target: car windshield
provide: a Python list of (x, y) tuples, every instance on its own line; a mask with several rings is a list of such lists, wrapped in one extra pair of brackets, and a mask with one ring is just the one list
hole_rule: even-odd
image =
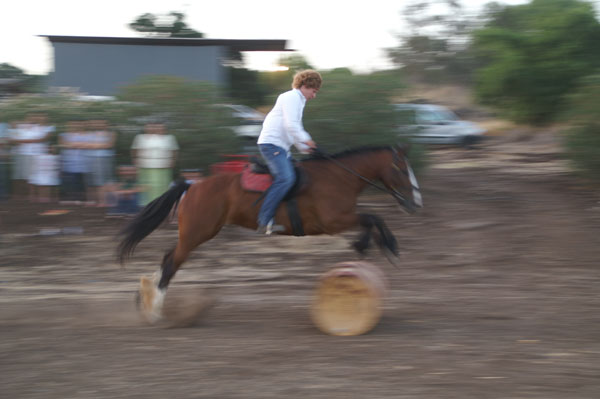
[(458, 119), (456, 115), (451, 111), (439, 108), (427, 108), (429, 109), (422, 110), (418, 113), (419, 121), (426, 124), (433, 124), (446, 121), (452, 121)]
[(230, 108), (236, 113), (238, 117), (245, 118), (262, 118), (265, 116), (264, 115), (257, 111), (251, 108), (244, 105), (229, 105)]

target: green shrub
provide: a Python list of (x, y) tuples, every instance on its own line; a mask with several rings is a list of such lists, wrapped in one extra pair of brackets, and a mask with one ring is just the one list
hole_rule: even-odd
[(600, 26), (591, 2), (577, 0), (533, 0), (527, 4), (503, 7), (490, 15), (484, 27), (474, 32), (473, 48), (482, 66), (476, 73), (476, 94), (483, 103), (494, 106), (514, 121), (537, 124), (553, 122), (557, 114), (563, 110), (565, 95), (570, 92), (579, 77), (592, 73), (600, 64), (600, 54), (598, 44), (600, 37)]
[(600, 110), (600, 73), (587, 77), (581, 80), (578, 90), (569, 97), (569, 107), (564, 117), (571, 127), (565, 131), (565, 142), (568, 156), (581, 174), (596, 181), (600, 181), (600, 123), (598, 120), (598, 110)]
[(50, 139), (51, 143), (58, 143), (58, 135), (65, 131), (66, 123), (72, 119), (89, 120), (95, 118), (104, 118), (109, 121), (112, 125), (121, 125), (127, 118), (127, 106), (113, 101), (90, 102), (72, 94), (54, 95), (39, 95), (23, 95), (5, 100), (0, 106), (0, 121), (10, 123), (18, 122), (24, 120), (28, 113), (33, 112), (42, 112), (47, 115), (49, 124), (55, 126), (55, 131)]
[[(227, 102), (217, 87), (206, 82), (191, 81), (173, 76), (148, 76), (131, 85), (124, 87), (117, 96), (120, 101), (138, 105), (130, 107), (129, 121), (136, 121), (139, 127), (148, 119), (160, 118), (166, 121), (168, 132), (176, 136), (180, 149), (178, 159), (178, 168), (208, 168), (212, 163), (220, 161), (220, 155), (228, 153), (238, 153), (241, 149), (242, 142), (231, 130), (236, 123), (227, 110), (214, 105)], [(126, 141), (120, 149), (125, 152), (134, 138), (129, 134)]]
[[(230, 129), (237, 124), (226, 109), (214, 105), (231, 102), (216, 87), (205, 82), (190, 81), (172, 76), (148, 76), (122, 89), (117, 95), (117, 101), (85, 101), (73, 95), (47, 96), (23, 96), (4, 103), (0, 107), (0, 120), (9, 122), (23, 119), (29, 110), (44, 110), (48, 115), (49, 122), (57, 128), (55, 137), (64, 130), (66, 122), (72, 118), (85, 119), (100, 118), (107, 119), (117, 135), (117, 164), (130, 163), (130, 147), (136, 134), (141, 132), (146, 121), (158, 118), (165, 120), (168, 132), (175, 135), (180, 147), (177, 168), (207, 168), (213, 163), (222, 161), (221, 155), (240, 153), (244, 143)], [(392, 71), (361, 75), (356, 75), (346, 68), (323, 72), (324, 84), (316, 99), (310, 102), (305, 109), (304, 124), (317, 143), (329, 152), (338, 152), (347, 149), (362, 146), (392, 145), (398, 142), (396, 127), (398, 123), (398, 114), (391, 105), (391, 98), (398, 94), (402, 80), (397, 71)], [(411, 161), (416, 171), (422, 164), (424, 151), (422, 147), (412, 146)], [(270, 94), (271, 107), (277, 95), (289, 89), (292, 75), (288, 70), (285, 77), (286, 87)], [(282, 73), (276, 72), (273, 76), (274, 80), (283, 82)]]
[(213, 163), (219, 161), (222, 154), (239, 152), (242, 145), (241, 139), (234, 135), (231, 128), (237, 123), (226, 109), (214, 105), (227, 102), (216, 87), (205, 82), (189, 81), (182, 78), (167, 76), (147, 76), (135, 83), (122, 88), (115, 101), (92, 101), (73, 94), (55, 95), (29, 95), (17, 97), (4, 102), (0, 107), (0, 120), (8, 122), (21, 121), (30, 111), (42, 111), (47, 114), (49, 123), (57, 128), (51, 140), (52, 144), (58, 142), (58, 135), (65, 130), (66, 122), (73, 119), (87, 120), (100, 118), (108, 120), (113, 131), (117, 133), (116, 153), (117, 163), (131, 163), (130, 154), (130, 147), (136, 134), (142, 132), (146, 120), (160, 118), (166, 122), (168, 132), (176, 136), (180, 149), (176, 168), (207, 168)]
[[(397, 128), (399, 120), (399, 114), (392, 105), (392, 99), (403, 87), (402, 78), (397, 71), (388, 71), (369, 74), (353, 74), (349, 69), (339, 69), (323, 73), (323, 85), (316, 98), (307, 104), (304, 113), (304, 123), (305, 127), (319, 145), (328, 152), (332, 153), (355, 147), (368, 146), (394, 145), (399, 143)], [(415, 170), (422, 166), (424, 151), (422, 147), (413, 145), (410, 152), (411, 161)]]
[(567, 138), (566, 143), (568, 156), (581, 174), (586, 177), (600, 182), (600, 123), (596, 122), (590, 122), (586, 125), (570, 129), (567, 133)]

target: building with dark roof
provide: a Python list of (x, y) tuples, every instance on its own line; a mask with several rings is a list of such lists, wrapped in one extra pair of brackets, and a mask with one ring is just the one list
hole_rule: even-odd
[(144, 75), (172, 75), (194, 80), (207, 81), (222, 85), (228, 83), (224, 71), (223, 62), (237, 52), (258, 51), (291, 51), (286, 48), (286, 40), (262, 40), (183, 38), (142, 38), (59, 36), (41, 35), (50, 41), (54, 50), (54, 71), (49, 83), (51, 87), (74, 87), (87, 94), (92, 95), (110, 96), (115, 94), (120, 86), (131, 84)]

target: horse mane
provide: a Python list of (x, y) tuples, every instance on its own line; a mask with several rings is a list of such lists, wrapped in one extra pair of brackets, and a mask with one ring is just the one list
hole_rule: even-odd
[(323, 153), (319, 153), (313, 154), (303, 159), (302, 161), (321, 160), (333, 159), (337, 159), (355, 155), (365, 154), (367, 153), (385, 150), (389, 151), (392, 150), (392, 146), (363, 146), (355, 148), (347, 149), (334, 154)]

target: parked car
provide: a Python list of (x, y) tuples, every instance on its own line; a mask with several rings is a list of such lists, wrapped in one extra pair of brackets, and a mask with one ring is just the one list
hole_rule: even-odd
[(254, 109), (244, 105), (228, 104), (219, 104), (218, 107), (221, 107), (231, 112), (231, 116), (239, 123), (232, 128), (235, 134), (241, 137), (257, 139), (260, 134), (265, 116), (264, 114)]
[(237, 104), (214, 104), (216, 110), (227, 113), (231, 120), (231, 125), (224, 127), (240, 138), (242, 146), (241, 153), (248, 155), (258, 155), (258, 148), (256, 143), (262, 129), (262, 126), (266, 115), (248, 106)]
[(482, 140), (485, 136), (486, 130), (482, 128), (473, 122), (462, 120), (454, 113), (450, 110), (440, 105), (426, 104), (417, 104), (408, 103), (404, 104), (393, 104), (399, 113), (399, 118), (400, 122), (398, 128), (399, 136), (407, 139), (412, 142), (428, 144), (445, 144), (469, 146)]

